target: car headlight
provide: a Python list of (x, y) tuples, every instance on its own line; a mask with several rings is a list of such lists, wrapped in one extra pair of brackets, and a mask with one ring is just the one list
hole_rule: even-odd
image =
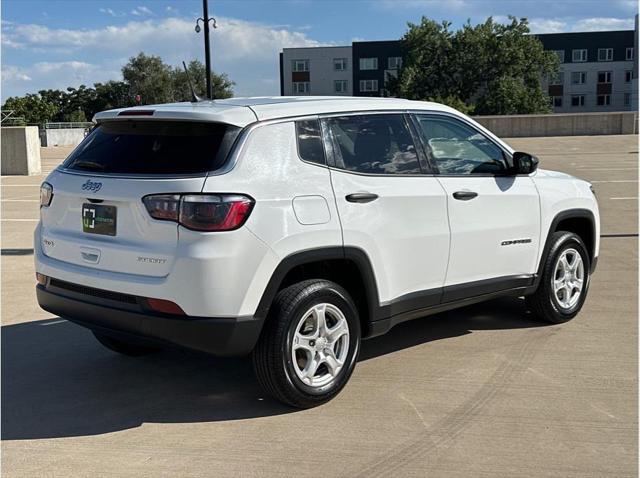
[(48, 207), (51, 203), (53, 196), (53, 186), (47, 182), (43, 182), (40, 188), (40, 207)]

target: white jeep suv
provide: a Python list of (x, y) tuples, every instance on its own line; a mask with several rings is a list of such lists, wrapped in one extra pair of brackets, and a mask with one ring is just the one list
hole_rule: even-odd
[(263, 388), (281, 401), (296, 407), (312, 407), (333, 398), (348, 381), (357, 360), (361, 340), (383, 334), (399, 322), (501, 296), (525, 296), (533, 315), (556, 324), (573, 318), (582, 307), (599, 252), (599, 213), (590, 184), (565, 174), (537, 169), (536, 157), (515, 151), (485, 128), (455, 110), (439, 104), (393, 99), (281, 97), (220, 100), (128, 108), (98, 113), (94, 130), (48, 178), (41, 188), (41, 219), (34, 234), (38, 300), (41, 308), (91, 329), (102, 345), (121, 353), (137, 356), (171, 344), (219, 355), (252, 354), (256, 375)]

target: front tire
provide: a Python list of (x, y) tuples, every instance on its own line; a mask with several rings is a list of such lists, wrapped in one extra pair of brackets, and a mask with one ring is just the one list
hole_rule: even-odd
[(266, 392), (282, 402), (297, 408), (310, 408), (325, 403), (337, 395), (347, 383), (355, 367), (360, 347), (360, 324), (357, 310), (348, 293), (340, 285), (324, 280), (307, 280), (291, 286), (279, 292), (272, 306), (264, 328), (251, 357), (258, 382)]
[(584, 244), (579, 236), (571, 232), (559, 231), (553, 234), (551, 238), (551, 247), (545, 260), (539, 285), (536, 292), (526, 298), (528, 306), (535, 317), (541, 320), (557, 324), (566, 322), (576, 316), (581, 309), (585, 301), (589, 284), (590, 259)]

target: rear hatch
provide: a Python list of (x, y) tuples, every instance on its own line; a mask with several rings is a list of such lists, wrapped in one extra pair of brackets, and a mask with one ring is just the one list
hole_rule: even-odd
[(53, 187), (53, 196), (50, 206), (41, 208), (41, 232), (43, 252), (49, 257), (69, 263), (107, 271), (153, 277), (167, 276), (173, 264), (178, 240), (178, 226), (176, 222), (154, 219), (150, 215), (142, 200), (146, 195), (192, 193), (201, 193), (207, 174), (222, 169), (241, 128), (223, 123), (202, 122), (137, 120), (104, 121), (94, 129), (58, 169), (51, 174), (47, 180)]

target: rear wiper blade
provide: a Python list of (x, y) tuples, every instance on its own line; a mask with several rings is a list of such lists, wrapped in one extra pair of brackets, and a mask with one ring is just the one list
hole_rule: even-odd
[(76, 167), (87, 169), (98, 170), (104, 170), (105, 166), (102, 164), (96, 162), (90, 161), (78, 161), (73, 163), (73, 166)]

